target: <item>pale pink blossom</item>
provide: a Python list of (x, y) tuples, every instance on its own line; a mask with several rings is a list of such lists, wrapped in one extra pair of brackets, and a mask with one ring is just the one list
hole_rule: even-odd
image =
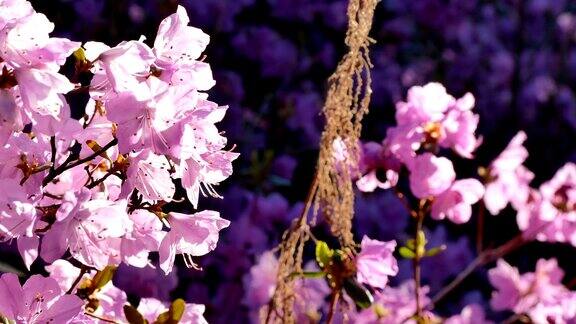
[(526, 139), (526, 134), (523, 132), (518, 132), (505, 149), (490, 165), (488, 172), (489, 180), (486, 186), (484, 201), (487, 209), (491, 214), (496, 215), (510, 202), (514, 208), (518, 210), (527, 202), (530, 191), (529, 183), (535, 175), (522, 165), (528, 156), (528, 151), (524, 148), (523, 143)]
[(556, 259), (547, 260), (541, 259), (537, 262), (535, 273), (527, 273), (520, 275), (519, 271), (501, 259), (497, 261), (497, 267), (488, 271), (490, 281), (496, 290), (492, 295), (491, 304), (495, 310), (511, 310), (517, 313), (530, 313), (532, 309), (540, 303), (547, 302), (557, 302), (557, 296), (563, 294), (568, 290), (561, 283), (564, 272), (559, 268)]
[(34, 275), (27, 280), (25, 284), (21, 286), (17, 276), (13, 274), (7, 273), (0, 276), (0, 313), (8, 319), (16, 322), (25, 324), (42, 323), (72, 323), (73, 318), (81, 313), (84, 302), (78, 297), (74, 295), (66, 295), (60, 288), (55, 280), (51, 278), (46, 278), (39, 275)]
[(192, 267), (196, 267), (195, 263), (192, 261), (191, 256), (199, 256), (204, 255), (216, 248), (220, 230), (229, 226), (230, 222), (220, 217), (218, 212), (207, 210), (190, 215), (178, 213), (168, 213), (168, 221), (170, 225), (170, 231), (166, 234), (161, 243), (159, 248), (160, 262), (160, 266), (165, 273), (170, 273), (173, 267), (176, 254), (183, 254), (187, 266)]
[(481, 306), (477, 304), (471, 304), (464, 307), (460, 314), (455, 315), (447, 319), (444, 323), (447, 324), (490, 324), (494, 322), (488, 321), (485, 316), (485, 312)]
[(357, 276), (358, 282), (367, 284), (375, 288), (383, 289), (388, 282), (388, 277), (395, 276), (398, 272), (398, 265), (396, 260), (393, 255), (396, 245), (395, 241), (384, 242), (371, 239), (366, 236), (364, 236), (361, 243), (361, 249), (356, 258)]
[(484, 187), (478, 180), (472, 179), (456, 180), (448, 189), (437, 196), (432, 203), (431, 212), (431, 217), (435, 219), (442, 219), (447, 218), (453, 222), (459, 224), (466, 223), (470, 218), (472, 214), (472, 210), (471, 206), (480, 200), (484, 193)]
[(437, 157), (430, 153), (424, 153), (424, 154), (417, 156), (408, 167), (410, 171), (410, 189), (415, 196), (421, 199), (427, 198), (441, 194), (451, 186), (455, 179), (456, 175), (451, 161), (444, 157)]
[[(169, 305), (158, 300), (153, 298), (142, 298), (137, 309), (143, 316), (147, 321), (151, 323), (155, 322), (159, 315), (169, 310)], [(198, 304), (186, 303), (185, 307), (184, 312), (180, 321), (181, 323), (200, 324), (206, 324), (208, 323), (203, 315), (205, 311), (205, 306)]]

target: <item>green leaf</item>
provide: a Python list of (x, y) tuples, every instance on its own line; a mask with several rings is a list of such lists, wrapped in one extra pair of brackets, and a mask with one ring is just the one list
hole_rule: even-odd
[(425, 254), (426, 257), (431, 257), (437, 255), (445, 250), (446, 250), (447, 246), (445, 245), (440, 245), (442, 246), (435, 247), (428, 250)]
[(356, 281), (356, 279), (352, 277), (344, 279), (343, 286), (345, 291), (354, 301), (359, 308), (365, 309), (371, 306), (374, 300), (369, 290)]
[(96, 290), (101, 288), (107, 284), (113, 277), (117, 267), (115, 266), (106, 266), (102, 271), (98, 271), (96, 275), (94, 277), (92, 281), (92, 289)]
[(139, 313), (137, 309), (130, 305), (124, 305), (123, 310), (124, 310), (124, 314), (129, 324), (146, 324), (148, 323), (146, 319)]
[(318, 241), (316, 244), (315, 252), (316, 260), (320, 268), (325, 268), (330, 262), (334, 254), (334, 250), (330, 249), (325, 241)]
[(306, 271), (301, 273), (297, 272), (294, 272), (290, 274), (290, 278), (299, 277), (306, 278), (310, 278), (312, 279), (317, 278), (321, 278), (325, 276), (327, 274), (326, 273), (322, 271), (310, 272), (306, 272)]
[(399, 253), (402, 257), (407, 259), (411, 259), (415, 258), (416, 254), (415, 256), (415, 252), (408, 248), (403, 246), (404, 247), (400, 247), (398, 251), (399, 251)]

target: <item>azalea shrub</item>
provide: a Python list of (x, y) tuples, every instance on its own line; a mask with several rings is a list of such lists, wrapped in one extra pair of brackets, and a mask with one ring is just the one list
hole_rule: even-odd
[[(471, 1), (447, 4), (432, 0), (410, 2), (383, 0), (377, 7), (373, 31), (372, 101), (359, 145), (358, 163), (345, 163), (353, 152), (343, 140), (333, 142), (333, 162), (343, 174), (351, 175), (355, 192), (354, 236), (356, 246), (342, 247), (324, 219), (305, 207), (324, 120), (320, 113), (327, 79), (343, 50), (347, 1), (218, 1), (53, 1), (0, 0), (0, 253), (0, 323), (203, 323), (268, 322), (275, 309), (273, 296), (281, 281), (292, 281), (296, 322), (377, 323), (576, 323), (575, 269), (571, 263), (576, 245), (576, 95), (572, 89), (576, 52), (576, 14), (568, 2), (535, 0), (524, 3)], [(312, 221), (301, 271), (282, 277), (277, 246), (299, 216)], [(553, 54), (561, 47), (562, 57)]]

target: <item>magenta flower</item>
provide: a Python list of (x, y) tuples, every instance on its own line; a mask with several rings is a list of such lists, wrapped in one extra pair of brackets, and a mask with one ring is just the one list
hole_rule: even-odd
[(491, 179), (486, 185), (486, 190), (484, 200), (487, 209), (491, 214), (496, 215), (510, 202), (514, 208), (519, 209), (527, 202), (530, 191), (529, 183), (534, 177), (533, 173), (522, 165), (528, 155), (528, 151), (524, 148), (523, 143), (526, 139), (526, 133), (520, 132), (514, 136), (514, 137), (503, 152), (491, 163), (488, 171)]
[[(540, 304), (562, 306), (565, 295), (570, 291), (560, 283), (564, 274), (564, 272), (559, 268), (556, 260), (552, 259), (548, 260), (540, 259), (537, 263), (535, 272), (520, 275), (517, 269), (511, 266), (503, 260), (498, 260), (496, 268), (491, 269), (488, 273), (490, 281), (496, 290), (492, 295), (491, 304), (495, 310), (511, 310), (517, 313), (527, 313), (530, 315), (542, 316), (541, 312), (551, 307), (544, 308), (536, 307)], [(565, 311), (571, 311), (568, 307)]]
[(437, 196), (449, 188), (455, 180), (456, 175), (451, 161), (443, 157), (437, 157), (430, 153), (425, 153), (418, 156), (408, 165), (410, 172), (410, 187), (413, 194), (420, 199), (424, 199), (433, 196)]
[(269, 302), (274, 292), (276, 285), (278, 265), (278, 261), (273, 252), (269, 251), (259, 256), (256, 264), (250, 268), (250, 272), (244, 279), (244, 283), (246, 294), (243, 303), (252, 308), (257, 309)]
[(446, 111), (455, 103), (455, 99), (447, 93), (443, 85), (439, 83), (429, 83), (423, 86), (414, 86), (408, 90), (407, 98), (407, 102), (399, 102), (396, 106), (396, 120), (399, 125), (409, 125), (420, 124), (432, 121), (438, 121), (442, 119)]
[[(381, 292), (377, 292), (374, 297), (375, 301), (370, 308), (365, 309), (358, 312), (354, 309), (350, 309), (346, 315), (350, 317), (353, 323), (371, 323), (394, 324), (401, 322), (413, 324), (417, 322), (411, 318), (416, 308), (414, 285), (413, 281), (409, 280), (404, 282), (399, 287), (393, 287), (387, 286)], [(422, 307), (426, 307), (430, 301), (427, 296), (429, 289), (426, 285), (420, 289), (420, 299)], [(425, 311), (424, 315), (433, 319), (437, 319), (437, 317), (429, 311)]]
[(557, 171), (553, 178), (541, 185), (539, 191), (532, 191), (530, 198), (529, 203), (519, 210), (517, 216), (517, 220), (519, 227), (524, 233), (525, 237), (535, 238), (541, 241), (570, 243), (576, 247), (576, 164), (572, 163), (568, 163)]
[(447, 218), (453, 222), (459, 224), (466, 223), (470, 218), (472, 214), (472, 210), (471, 206), (480, 200), (484, 193), (484, 186), (478, 181), (474, 179), (465, 179), (455, 181), (451, 187), (436, 197), (435, 198), (432, 204), (431, 214), (432, 218), (440, 220), (441, 219)]
[(440, 83), (430, 83), (424, 86), (415, 86), (409, 89), (406, 102), (399, 102), (396, 106), (396, 118), (397, 126), (387, 130), (386, 144), (392, 153), (405, 164), (410, 164), (411, 160), (416, 156), (416, 152), (422, 148), (429, 151), (434, 151), (438, 146), (452, 149), (461, 156), (467, 158), (472, 158), (474, 152), (481, 142), (475, 135), (479, 120), (479, 116), (472, 113), (472, 109), (475, 103), (474, 97), (469, 93), (457, 100), (446, 92), (445, 88)]
[(25, 284), (21, 286), (16, 275), (8, 273), (0, 276), (0, 315), (5, 317), (18, 323), (30, 324), (37, 323), (72, 323), (75, 317), (82, 313), (82, 307), (84, 303), (80, 298), (74, 295), (65, 295), (54, 279), (35, 275), (29, 278)]
[(373, 240), (366, 236), (364, 236), (361, 243), (361, 249), (356, 258), (357, 276), (358, 282), (367, 284), (373, 287), (382, 289), (386, 286), (389, 276), (395, 276), (398, 272), (398, 267), (397, 262), (393, 255), (396, 245), (396, 241), (381, 242), (383, 241)]
[[(276, 288), (276, 280), (278, 268), (278, 261), (273, 252), (267, 251), (258, 257), (257, 263), (250, 268), (250, 273), (243, 278), (244, 288), (246, 292), (243, 303), (250, 308), (252, 321), (258, 321), (259, 311), (267, 306)], [(296, 280), (294, 287), (294, 292), (296, 296), (294, 307), (295, 314), (298, 322), (303, 322), (310, 319), (311, 316), (319, 316), (318, 312), (324, 303), (326, 297), (330, 291), (325, 280), (311, 279), (304, 278)], [(304, 266), (305, 271), (318, 271), (317, 265), (311, 261)]]
[(399, 175), (398, 174), (402, 164), (386, 149), (386, 146), (374, 142), (362, 143), (362, 149), (359, 164), (359, 168), (362, 175), (356, 182), (356, 185), (360, 191), (367, 192), (373, 192), (376, 188), (387, 189), (397, 184)]
[(486, 320), (485, 313), (481, 306), (477, 304), (471, 304), (464, 307), (460, 314), (455, 315), (447, 319), (444, 323), (447, 324), (490, 324), (494, 322)]

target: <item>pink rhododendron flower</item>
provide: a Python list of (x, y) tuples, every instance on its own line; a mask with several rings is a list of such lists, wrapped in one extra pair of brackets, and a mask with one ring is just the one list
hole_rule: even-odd
[(267, 303), (272, 298), (276, 285), (278, 265), (278, 261), (273, 252), (268, 251), (259, 256), (256, 264), (250, 268), (250, 274), (244, 278), (244, 285), (249, 288), (245, 297), (244, 302), (247, 305), (256, 308)]
[(91, 83), (91, 94), (94, 99), (101, 100), (113, 99), (119, 94), (128, 93), (138, 99), (147, 99), (149, 95), (143, 83), (150, 74), (150, 70), (155, 58), (150, 48), (141, 41), (126, 41), (119, 44), (115, 47), (111, 48), (101, 43), (90, 42), (85, 45), (87, 52), (87, 58), (95, 60), (93, 71), (95, 75)]
[(451, 161), (443, 157), (437, 157), (429, 153), (424, 153), (424, 154), (417, 156), (408, 167), (410, 171), (410, 188), (413, 194), (420, 199), (424, 199), (433, 196), (437, 196), (449, 188), (455, 180), (456, 175)]
[(389, 276), (395, 276), (398, 271), (398, 267), (397, 262), (393, 255), (396, 245), (395, 241), (384, 242), (371, 239), (366, 236), (364, 236), (361, 243), (361, 249), (356, 258), (357, 276), (358, 282), (367, 284), (373, 287), (382, 289), (386, 286)]
[(519, 227), (524, 233), (525, 237), (535, 238), (541, 241), (558, 242), (565, 242), (576, 246), (576, 164), (572, 163), (568, 163), (558, 170), (552, 179), (546, 182), (541, 185), (539, 191), (532, 191), (528, 203), (518, 211), (517, 220)]
[(139, 209), (128, 215), (133, 224), (133, 230), (123, 237), (121, 245), (121, 254), (126, 263), (136, 267), (144, 267), (149, 264), (148, 256), (150, 251), (157, 251), (163, 238), (167, 234), (162, 229), (162, 223), (156, 215), (146, 210)]
[(447, 93), (443, 85), (439, 83), (429, 83), (423, 86), (414, 86), (408, 90), (407, 98), (407, 102), (399, 102), (396, 106), (396, 119), (399, 125), (411, 124), (417, 124), (430, 121), (436, 121), (441, 120), (447, 110), (455, 103), (455, 99)]
[(8, 24), (12, 24), (25, 17), (31, 15), (34, 11), (29, 1), (23, 0), (2, 0), (0, 3), (0, 30), (4, 29)]
[(145, 150), (130, 156), (130, 165), (127, 172), (127, 181), (123, 187), (128, 197), (134, 188), (138, 189), (145, 199), (156, 200), (171, 201), (175, 191), (175, 186), (172, 180), (170, 172), (170, 166), (166, 157), (157, 155), (148, 150)]
[(472, 158), (474, 152), (482, 141), (474, 136), (480, 118), (472, 113), (472, 109), (475, 103), (475, 99), (471, 94), (467, 94), (458, 100), (448, 94), (443, 86), (438, 83), (430, 83), (424, 86), (415, 86), (409, 89), (406, 102), (399, 102), (396, 106), (396, 118), (397, 126), (387, 130), (387, 138), (385, 143), (393, 154), (405, 164), (409, 164), (419, 150), (435, 151), (438, 146), (452, 149), (461, 156), (467, 158)]
[(3, 274), (0, 278), (0, 314), (11, 320), (21, 323), (29, 324), (38, 323), (72, 323), (75, 316), (79, 315), (82, 311), (83, 301), (75, 295), (65, 295), (58, 285), (57, 281), (51, 278), (46, 278), (39, 275), (34, 275), (28, 279), (25, 284), (21, 287), (17, 275), (9, 274)]
[[(169, 310), (169, 305), (166, 304), (156, 299), (152, 298), (142, 298), (137, 309), (143, 317), (151, 323), (155, 322), (159, 315)], [(200, 324), (206, 324), (208, 323), (202, 314), (205, 312), (205, 305), (186, 303), (185, 307), (184, 312), (180, 321), (181, 323)]]
[(573, 320), (576, 313), (575, 309), (566, 304), (566, 301), (574, 300), (574, 294), (561, 284), (564, 273), (558, 266), (556, 259), (547, 260), (541, 259), (536, 263), (536, 271), (532, 273), (519, 274), (518, 270), (502, 260), (498, 260), (497, 267), (489, 270), (489, 280), (496, 289), (492, 296), (491, 303), (492, 307), (497, 310), (511, 310), (518, 314), (526, 313), (534, 320), (541, 318), (562, 318), (562, 322), (567, 319)]
[(188, 26), (189, 19), (184, 7), (179, 5), (176, 12), (163, 20), (160, 25), (158, 31), (154, 44), (154, 52), (158, 60), (157, 64), (161, 67), (173, 65), (194, 65), (208, 44), (210, 39), (208, 35), (198, 28)]
[(490, 324), (494, 322), (486, 320), (484, 311), (480, 305), (476, 304), (472, 304), (465, 307), (460, 314), (451, 317), (445, 320), (444, 324)]
[[(251, 317), (255, 322), (258, 318), (258, 313), (262, 307), (266, 307), (270, 300), (276, 288), (276, 280), (278, 268), (278, 261), (273, 252), (269, 251), (261, 255), (258, 259), (256, 264), (250, 269), (250, 273), (243, 278), (244, 286), (247, 293), (243, 302), (251, 309)], [(309, 320), (315, 316), (319, 316), (318, 312), (321, 308), (327, 295), (330, 291), (324, 280), (307, 279), (303, 278), (296, 281), (295, 286), (296, 301), (294, 307), (295, 315), (299, 322)], [(318, 271), (316, 266), (309, 263), (304, 266), (305, 271)]]
[(230, 222), (220, 217), (218, 212), (206, 210), (191, 215), (176, 213), (169, 213), (168, 218), (171, 228), (162, 241), (159, 248), (160, 262), (160, 267), (167, 273), (171, 272), (174, 262), (176, 254), (183, 254), (187, 266), (192, 267), (196, 267), (190, 256), (201, 256), (215, 249), (219, 236), (220, 230), (229, 226)]
[[(375, 300), (371, 307), (357, 312), (353, 309), (348, 311), (348, 315), (354, 323), (372, 323), (395, 324), (401, 322), (416, 324), (416, 320), (412, 319), (416, 306), (414, 284), (412, 280), (403, 282), (399, 287), (393, 287), (387, 286), (381, 292), (377, 292), (374, 297)], [(427, 297), (429, 288), (425, 286), (420, 288), (420, 299), (422, 307), (426, 307), (430, 301)], [(437, 317), (428, 311), (424, 311), (424, 316), (433, 319)]]
[[(74, 266), (70, 262), (60, 259), (55, 261), (51, 264), (45, 267), (46, 271), (49, 273), (50, 277), (56, 280), (62, 291), (67, 291), (72, 285), (79, 275), (81, 271), (80, 269)], [(88, 278), (91, 274), (87, 273), (82, 278)]]
[(491, 164), (488, 170), (490, 181), (486, 185), (486, 190), (484, 198), (484, 202), (488, 211), (494, 215), (498, 214), (509, 202), (518, 210), (527, 202), (530, 190), (529, 184), (535, 175), (521, 164), (526, 160), (528, 153), (522, 144), (526, 139), (526, 134), (523, 132), (518, 132), (510, 142), (506, 148)]
[(78, 197), (73, 193), (67, 193), (64, 197), (64, 207), (57, 216), (59, 222), (55, 223), (43, 239), (41, 257), (49, 262), (61, 257), (69, 247), (71, 254), (81, 262), (87, 265), (102, 269), (109, 264), (118, 264), (120, 255), (119, 246), (121, 237), (132, 229), (132, 223), (127, 214), (125, 200), (115, 202), (102, 199), (91, 200), (91, 193), (84, 188), (82, 192)]
[(121, 322), (125, 321), (125, 317), (124, 313), (123, 308), (128, 302), (126, 293), (114, 286), (111, 280), (94, 295), (100, 301), (99, 306), (95, 311), (94, 314), (107, 319), (114, 320)]
[(362, 149), (359, 164), (359, 168), (362, 175), (356, 182), (356, 185), (360, 191), (367, 192), (373, 192), (376, 188), (387, 189), (396, 185), (398, 181), (398, 173), (401, 167), (400, 163), (390, 152), (386, 150), (386, 146), (373, 142), (369, 142), (367, 143), (363, 143), (361, 147)]
[(474, 179), (456, 180), (447, 190), (437, 196), (432, 203), (431, 216), (435, 219), (442, 219), (447, 218), (453, 222), (459, 224), (466, 223), (470, 218), (472, 214), (472, 210), (471, 206), (480, 200), (484, 193), (484, 186), (478, 181)]

